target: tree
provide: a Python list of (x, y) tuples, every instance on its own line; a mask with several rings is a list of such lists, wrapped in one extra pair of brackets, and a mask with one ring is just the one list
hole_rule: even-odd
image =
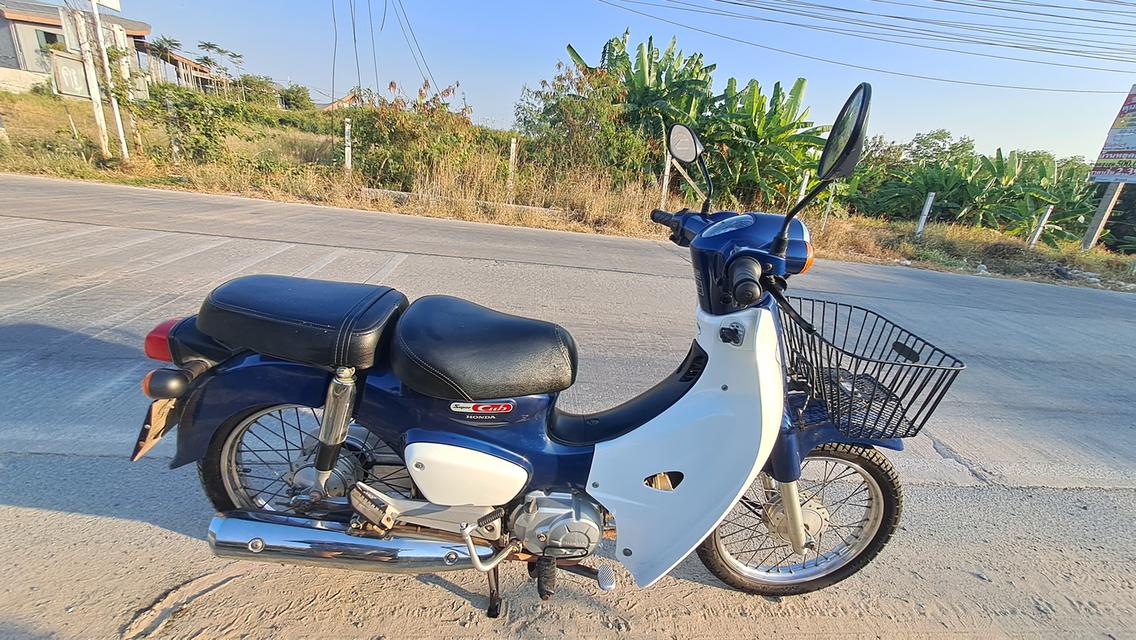
[(276, 107), (279, 103), (277, 86), (270, 77), (246, 74), (238, 78), (237, 83), (240, 88), (244, 101), (265, 106)]
[[(173, 53), (181, 50), (182, 44), (178, 39), (162, 35), (149, 42), (149, 59), (151, 67), (151, 75), (155, 77), (164, 79), (165, 76), (161, 66), (163, 61), (169, 61)], [(180, 66), (175, 66), (175, 71), (177, 84), (182, 85), (182, 79)]]
[(917, 163), (942, 161), (953, 162), (962, 161), (974, 155), (974, 140), (965, 136), (955, 139), (947, 129), (937, 129), (930, 132), (917, 134), (907, 145), (906, 152), (906, 159)]
[(309, 89), (303, 85), (291, 84), (280, 91), (280, 97), (283, 103), (285, 109), (294, 110), (301, 110), (314, 109), (315, 105), (310, 95)]

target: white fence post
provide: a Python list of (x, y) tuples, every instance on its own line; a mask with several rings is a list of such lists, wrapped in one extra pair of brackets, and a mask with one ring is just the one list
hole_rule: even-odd
[(660, 209), (665, 209), (667, 204), (667, 200), (669, 193), (669, 186), (671, 174), (671, 158), (668, 151), (664, 149), (665, 163), (665, 167), (661, 183), (660, 205), (659, 206)]
[(517, 164), (517, 138), (513, 137), (510, 141), (509, 164), (508, 166), (507, 189), (508, 196), (507, 200), (510, 204), (514, 201), (515, 187), (515, 176)]
[(344, 118), (344, 165), (345, 171), (350, 172), (352, 169), (352, 146), (351, 123), (351, 118)]
[(1054, 209), (1054, 205), (1050, 204), (1040, 218), (1027, 243), (1027, 248), (1031, 249), (1034, 248), (1041, 236), (1049, 218)]
[(915, 235), (920, 236), (923, 232), (933, 203), (936, 196), (936, 192), (929, 192), (927, 196), (915, 230)]
[(829, 194), (825, 210), (822, 218), (822, 222), (820, 231), (823, 233), (826, 227), (829, 216), (833, 205), (834, 197), (834, 185), (830, 185), (829, 190)]
[(805, 171), (803, 175), (801, 183), (797, 202), (800, 203), (804, 198), (806, 194), (811, 174), (809, 171)]

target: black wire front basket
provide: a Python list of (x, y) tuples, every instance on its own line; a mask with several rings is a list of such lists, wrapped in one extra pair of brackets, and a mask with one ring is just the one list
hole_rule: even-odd
[(799, 297), (786, 297), (779, 306), (788, 357), (787, 372), (791, 381), (804, 384), (810, 397), (810, 409), (805, 415), (826, 417), (841, 433), (854, 438), (914, 437), (925, 424), (965, 365), (961, 361), (876, 313), (853, 305)]

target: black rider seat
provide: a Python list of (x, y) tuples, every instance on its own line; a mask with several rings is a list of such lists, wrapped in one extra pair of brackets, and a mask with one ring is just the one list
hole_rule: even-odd
[(414, 301), (397, 321), (390, 349), (392, 369), (406, 386), (422, 394), (440, 399), (469, 401), (494, 399), (560, 391), (574, 383), (577, 367), (576, 343), (565, 329), (555, 324), (501, 313), (462, 299), (446, 296), (427, 296)]
[(407, 298), (395, 289), (373, 285), (327, 281), (272, 275), (254, 275), (231, 280), (214, 289), (205, 300), (196, 319), (197, 328), (203, 333), (232, 348), (245, 349), (288, 360), (323, 367), (341, 367), (370, 368), (385, 347), (384, 341), (397, 316), (407, 305)]

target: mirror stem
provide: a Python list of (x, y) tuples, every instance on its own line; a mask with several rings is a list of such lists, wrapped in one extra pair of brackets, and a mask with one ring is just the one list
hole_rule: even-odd
[(702, 155), (699, 155), (697, 159), (698, 165), (705, 181), (707, 188), (706, 196), (701, 209), (701, 213), (705, 214), (709, 213), (710, 206), (714, 191), (714, 186)]
[(792, 221), (796, 215), (815, 199), (833, 180), (822, 180), (819, 184), (807, 193), (790, 211), (786, 216), (782, 227), (772, 246), (772, 252), (779, 257), (784, 257), (787, 249), (789, 230)]

